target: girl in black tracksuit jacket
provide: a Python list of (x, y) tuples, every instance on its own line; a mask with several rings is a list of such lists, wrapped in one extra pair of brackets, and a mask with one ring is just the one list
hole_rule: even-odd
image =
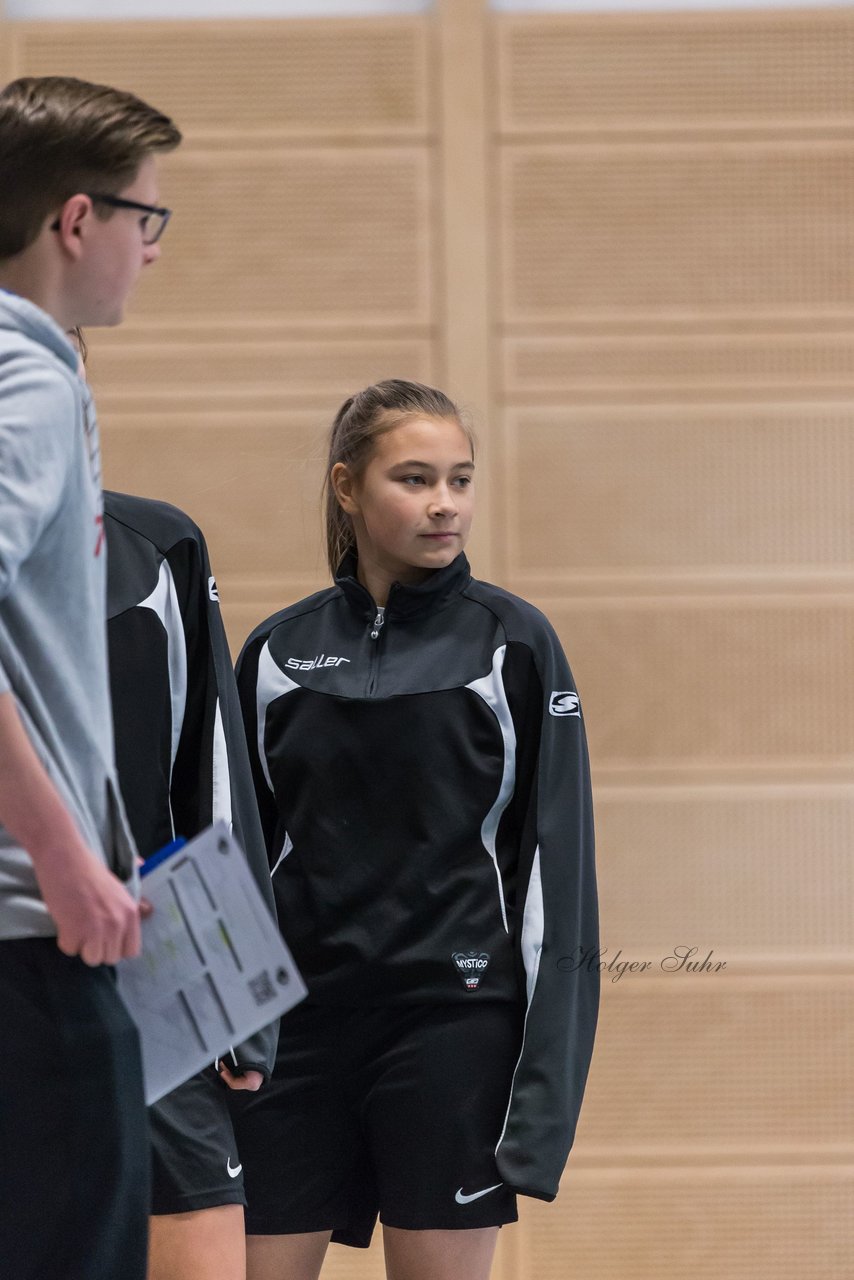
[(389, 380), (346, 401), (333, 424), (327, 480), (327, 533), (336, 584), (278, 613), (252, 633), (238, 663), (238, 681), (281, 928), (309, 986), (308, 1002), (282, 1022), (279, 1061), (267, 1092), (239, 1102), (238, 1137), (248, 1190), (249, 1280), (299, 1233), (306, 1244), (305, 1275), (315, 1275), (331, 1231), (347, 1243), (365, 1244), (379, 1207), (392, 1263), (416, 1230), (419, 1258), (438, 1275), (487, 1276), (496, 1233), (466, 1229), (492, 1227), (515, 1218), (515, 1193), (553, 1200), (574, 1133), (592, 1049), (598, 998), (596, 966), (585, 963), (598, 944), (588, 763), (579, 697), (557, 637), (543, 615), (520, 598), (472, 578), (463, 550), (473, 510), (473, 447), (457, 409), (441, 392), (412, 383)]

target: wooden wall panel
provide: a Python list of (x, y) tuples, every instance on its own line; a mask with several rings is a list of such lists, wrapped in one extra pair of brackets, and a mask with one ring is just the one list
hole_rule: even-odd
[(505, 342), (504, 389), (508, 402), (521, 405), (537, 398), (574, 404), (587, 401), (710, 401), (734, 397), (781, 400), (845, 394), (846, 400), (854, 391), (854, 332), (738, 333), (717, 332), (652, 334), (591, 335), (581, 331), (563, 336), (511, 336)]
[(850, 784), (822, 786), (787, 784), (662, 787), (600, 787), (597, 794), (597, 845), (603, 937), (610, 961), (619, 947), (628, 956), (678, 945), (712, 945), (729, 960), (729, 979), (760, 968), (835, 968), (854, 964), (854, 790)]
[(421, 326), (431, 317), (428, 162), (423, 149), (376, 148), (257, 151), (247, 147), (236, 150), (180, 150), (163, 164), (162, 196), (178, 210), (165, 238), (163, 260), (145, 274), (133, 306), (133, 315), (154, 324), (179, 320), (188, 324), (257, 322), (265, 318), (356, 326), (364, 322)]
[(15, 76), (15, 57), (18, 51), (17, 42), (13, 40), (9, 26), (3, 19), (3, 7), (2, 0), (0, 0), (0, 84), (5, 84)]
[(772, 568), (850, 570), (854, 531), (854, 414), (850, 401), (786, 405), (730, 404), (716, 408), (685, 404), (639, 408), (629, 404), (579, 409), (549, 406), (507, 412), (508, 569), (516, 582), (531, 573), (554, 583), (587, 573), (719, 573)]
[(789, 130), (799, 126), (850, 126), (854, 121), (854, 16), (844, 9), (790, 13), (769, 8), (765, 12), (600, 14), (504, 17), (498, 27), (498, 126), (509, 133), (530, 131), (589, 132), (709, 129)]
[[(481, 0), (437, 0), (435, 9), (442, 131), (436, 187), (441, 198), (443, 268), (439, 296), (443, 374), (448, 392), (463, 405), (475, 421), (479, 438), (478, 477), (496, 477), (495, 456), (490, 454), (489, 439), (494, 433), (494, 381), (492, 375), (492, 290), (494, 262), (490, 220), (490, 182), (484, 125), (488, 114), (487, 37)], [(492, 529), (497, 497), (494, 484), (479, 484), (477, 517), (470, 546), (485, 577), (493, 577), (497, 569)]]
[(503, 281), (507, 321), (514, 323), (548, 320), (675, 319), (687, 316), (745, 318), (851, 316), (854, 298), (854, 146), (846, 141), (783, 141), (614, 145), (509, 145), (503, 152), (502, 215), (505, 250)]
[[(90, 335), (89, 377), (96, 391), (100, 419), (108, 432), (115, 412), (157, 413), (177, 407), (219, 410), (230, 407), (236, 411), (273, 410), (308, 401), (324, 410), (327, 426), (341, 402), (352, 390), (383, 378), (401, 376), (429, 382), (433, 379), (433, 349), (429, 338), (298, 338), (269, 326), (242, 326), (237, 334), (226, 326), (201, 337), (196, 331), (164, 327), (156, 332), (99, 331)], [(152, 384), (151, 369), (157, 361), (159, 380)]]
[(214, 567), (223, 585), (238, 577), (244, 586), (261, 580), (269, 593), (270, 582), (282, 589), (284, 583), (312, 583), (324, 576), (319, 543), (319, 497), (322, 474), (322, 425), (311, 410), (272, 414), (242, 414), (238, 425), (232, 413), (160, 414), (153, 418), (114, 414), (104, 472), (107, 487), (158, 496), (183, 506), (208, 534)]
[[(551, 1206), (526, 1202), (522, 1219), (519, 1274), (542, 1280), (567, 1280), (568, 1275), (590, 1280), (661, 1280), (665, 1277), (689, 1277), (693, 1280), (803, 1280), (807, 1275), (822, 1280), (851, 1280), (851, 1240), (854, 1235), (854, 1172), (849, 1168), (711, 1167), (700, 1169), (690, 1166), (663, 1171), (601, 1170), (569, 1173), (560, 1213)], [(698, 1062), (692, 1088), (699, 1094), (705, 1085), (702, 1064)], [(621, 1087), (630, 1092), (633, 1083), (629, 1072)]]
[[(854, 988), (849, 977), (748, 977), (707, 927), (703, 934), (670, 943), (663, 949), (623, 950), (619, 961), (651, 964), (648, 970), (603, 972), (603, 995), (596, 1055), (570, 1170), (573, 1176), (589, 1164), (661, 1166), (709, 1162), (752, 1163), (833, 1158), (854, 1162), (854, 1099), (846, 1085), (854, 1068)], [(698, 947), (693, 963), (712, 965), (706, 970), (676, 969), (685, 947)], [(602, 961), (610, 962), (618, 950), (613, 945)], [(728, 966), (716, 973), (713, 966), (723, 962)]]
[(594, 766), (603, 769), (671, 769), (712, 774), (719, 768), (805, 766), (854, 768), (854, 646), (854, 597), (842, 595), (838, 598), (735, 597), (711, 598), (548, 602), (547, 609), (566, 647), (579, 684)]
[(114, 83), (130, 89), (169, 113), (192, 140), (252, 131), (273, 138), (291, 134), (298, 139), (320, 135), (424, 135), (429, 128), (426, 27), (422, 20), (407, 17), (375, 20), (174, 22), (165, 27), (159, 23), (40, 23), (22, 27), (22, 58), (27, 74), (71, 74), (100, 83)]
[(854, 960), (854, 918), (846, 889), (854, 824), (851, 779), (852, 475), (852, 168), (845, 158), (854, 107), (854, 19), (849, 11), (503, 16), (492, 24), (497, 64), (493, 138), (500, 287), (495, 322), (502, 415), (503, 562), (510, 586), (536, 599), (556, 623), (579, 680), (595, 770), (603, 944), (608, 958), (659, 961), (679, 945), (728, 963), (723, 973), (606, 975), (600, 1033), (584, 1112), (558, 1210), (525, 1203), (514, 1274), (546, 1280), (576, 1273), (590, 1280), (670, 1280), (675, 1277), (840, 1280), (851, 1273), (852, 1116), (844, 1077), (851, 1052), (845, 1012)]
[(347, 1247), (335, 1245), (329, 1250), (322, 1272), (323, 1280), (384, 1280), (385, 1272), (381, 1229), (377, 1228), (369, 1251), (355, 1250)]

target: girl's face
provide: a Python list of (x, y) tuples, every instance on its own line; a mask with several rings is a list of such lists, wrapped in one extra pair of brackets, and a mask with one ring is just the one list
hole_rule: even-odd
[(409, 419), (378, 437), (371, 458), (360, 476), (353, 478), (344, 464), (337, 464), (331, 475), (339, 501), (354, 523), (361, 577), (372, 584), (378, 577), (385, 582), (418, 583), (433, 571), (449, 565), (466, 544), (472, 520), (474, 499), (473, 478), (474, 465), (468, 439), (457, 421), (426, 416)]

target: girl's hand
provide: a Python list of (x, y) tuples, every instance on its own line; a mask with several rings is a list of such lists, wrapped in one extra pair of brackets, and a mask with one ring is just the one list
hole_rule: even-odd
[(240, 1090), (257, 1091), (263, 1083), (264, 1078), (261, 1072), (254, 1070), (249, 1070), (240, 1075), (234, 1075), (221, 1060), (218, 1065), (219, 1076), (229, 1088), (236, 1091)]

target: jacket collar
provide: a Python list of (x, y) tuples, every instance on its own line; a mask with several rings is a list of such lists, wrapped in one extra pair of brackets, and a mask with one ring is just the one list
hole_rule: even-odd
[[(386, 608), (386, 617), (399, 620), (417, 616), (441, 608), (449, 597), (462, 591), (471, 578), (469, 562), (464, 554), (460, 553), (451, 564), (434, 572), (421, 584), (410, 586), (395, 582), (391, 587)], [(343, 559), (335, 576), (335, 581), (354, 610), (369, 620), (373, 620), (377, 607), (370, 594), (357, 578), (357, 558), (355, 552), (349, 552)]]

